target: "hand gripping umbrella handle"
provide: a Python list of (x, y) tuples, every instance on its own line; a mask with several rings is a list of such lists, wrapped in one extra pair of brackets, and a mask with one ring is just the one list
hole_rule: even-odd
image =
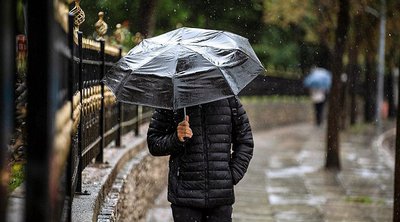
[[(187, 114), (186, 109), (186, 107), (183, 108), (184, 115), (183, 120), (185, 120)], [(184, 143), (185, 142), (190, 138), (187, 137), (182, 138), (184, 139)]]

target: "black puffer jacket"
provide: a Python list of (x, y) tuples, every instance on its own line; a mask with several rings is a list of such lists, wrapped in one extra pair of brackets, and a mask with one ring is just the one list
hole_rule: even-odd
[(156, 109), (151, 121), (147, 137), (150, 154), (157, 156), (170, 155), (168, 199), (172, 204), (203, 208), (209, 208), (222, 205), (229, 205), (234, 203), (234, 195), (233, 186), (241, 180), (247, 169), (253, 153), (253, 140), (248, 118), (239, 100), (232, 96), (231, 98), (187, 108), (187, 115), (189, 115), (189, 123), (194, 136), (185, 143), (179, 141), (176, 130), (178, 123), (183, 120), (183, 111), (174, 112), (169, 110)]

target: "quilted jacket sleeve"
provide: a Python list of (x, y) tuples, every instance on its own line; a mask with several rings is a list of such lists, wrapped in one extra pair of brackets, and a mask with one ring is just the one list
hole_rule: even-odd
[(239, 99), (237, 97), (236, 101), (237, 109), (237, 115), (233, 115), (233, 131), (232, 135), (233, 149), (230, 165), (234, 184), (237, 184), (243, 177), (246, 172), (253, 154), (253, 149), (254, 145), (252, 133), (248, 117)]
[(180, 142), (177, 136), (176, 128), (176, 124), (174, 122), (173, 112), (169, 110), (160, 109), (156, 109), (152, 117), (147, 134), (147, 141), (149, 150), (152, 155), (157, 156), (164, 156), (173, 154), (178, 152), (184, 148), (184, 143)]

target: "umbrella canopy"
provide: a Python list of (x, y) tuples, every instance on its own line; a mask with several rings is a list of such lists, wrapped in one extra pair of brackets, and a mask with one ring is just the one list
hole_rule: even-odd
[(310, 88), (318, 89), (329, 90), (331, 86), (332, 80), (331, 73), (327, 70), (323, 68), (314, 68), (309, 75), (305, 78), (303, 83), (305, 87)]
[(229, 32), (194, 28), (179, 28), (179, 29), (151, 38), (144, 40), (119, 61), (104, 77), (103, 81), (114, 93), (119, 101), (127, 103), (136, 104), (168, 109), (177, 109), (214, 101), (236, 95), (250, 82), (258, 75), (265, 71), (247, 39), (238, 35)]

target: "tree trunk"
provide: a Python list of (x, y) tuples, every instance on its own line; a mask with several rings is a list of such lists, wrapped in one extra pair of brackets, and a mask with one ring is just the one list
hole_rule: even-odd
[(363, 36), (366, 36), (365, 40), (366, 46), (364, 51), (365, 69), (364, 95), (364, 102), (365, 100), (364, 109), (364, 118), (365, 122), (369, 123), (373, 121), (375, 117), (375, 113), (376, 93), (377, 88), (376, 61), (378, 37), (376, 30), (378, 29), (378, 19), (373, 15), (367, 15), (369, 16), (364, 16), (362, 24), (364, 24), (362, 31)]
[(331, 70), (332, 70), (333, 78), (331, 93), (329, 100), (328, 122), (327, 137), (327, 148), (326, 169), (340, 170), (339, 145), (339, 117), (340, 109), (339, 104), (335, 101), (340, 95), (340, 76), (342, 72), (343, 67), (343, 63), (342, 59), (344, 52), (347, 32), (348, 30), (350, 17), (349, 16), (349, 0), (339, 0), (339, 7), (337, 27), (335, 33), (335, 43), (334, 48), (332, 65)]
[(156, 22), (156, 11), (158, 0), (141, 0), (140, 2), (138, 15), (139, 13), (138, 22), (139, 32), (146, 38), (153, 36), (155, 28)]
[[(398, 109), (397, 113), (396, 132), (395, 153), (395, 164), (394, 169), (395, 167), (394, 178), (394, 192), (393, 211), (393, 222), (397, 222), (400, 221), (400, 129), (400, 113)], [(400, 95), (398, 93), (397, 96), (399, 100)], [(400, 82), (397, 82), (398, 85), (400, 85)]]
[[(368, 50), (368, 51), (365, 55), (366, 64), (365, 71), (365, 105), (364, 109), (365, 115), (365, 121), (367, 122), (371, 122), (374, 120), (375, 114), (375, 99), (376, 99), (374, 95), (376, 95), (375, 90), (376, 92), (376, 75), (374, 75), (374, 67), (375, 62), (373, 50)], [(369, 45), (367, 48), (372, 49), (373, 46)]]
[(339, 103), (341, 112), (338, 114), (340, 117), (340, 130), (345, 130), (348, 125), (347, 123), (348, 113), (347, 111), (349, 106), (348, 93), (349, 84), (348, 83), (348, 72), (345, 72), (345, 73), (341, 75), (340, 94)]
[(389, 108), (388, 117), (394, 119), (396, 118), (397, 110), (397, 99), (398, 93), (397, 95), (398, 80), (397, 82), (398, 76), (398, 67), (396, 67), (397, 61), (396, 63), (397, 57), (398, 59), (397, 52), (398, 46), (390, 47), (388, 51), (388, 64), (391, 64), (387, 67), (389, 68), (388, 83), (387, 90), (386, 90)]
[(377, 123), (378, 129), (378, 133), (381, 129), (382, 125), (382, 119), (381, 110), (384, 100), (384, 83), (385, 61), (385, 56), (386, 24), (386, 0), (381, 0), (380, 22), (379, 43), (378, 57), (377, 78), (377, 85), (376, 114), (375, 112), (376, 116), (375, 118)]
[(398, 109), (399, 85), (399, 67), (394, 66), (391, 70), (391, 75), (393, 80), (392, 94), (392, 101), (389, 105), (389, 116), (392, 118), (396, 118), (398, 110), (400, 109)]
[(352, 125), (356, 124), (357, 120), (357, 116), (359, 115), (359, 107), (357, 103), (357, 87), (360, 77), (361, 73), (361, 69), (359, 65), (360, 64), (354, 63), (356, 64), (353, 63), (349, 69), (350, 71), (350, 85), (349, 89), (350, 103), (350, 125)]
[(349, 79), (349, 84), (350, 106), (350, 125), (354, 125), (356, 122), (358, 110), (356, 98), (356, 87), (359, 79), (360, 73), (360, 68), (358, 62), (359, 53), (359, 49), (362, 39), (362, 35), (360, 31), (361, 25), (361, 20), (360, 16), (356, 16), (353, 21), (354, 33), (353, 42), (349, 48), (349, 65), (348, 69)]

